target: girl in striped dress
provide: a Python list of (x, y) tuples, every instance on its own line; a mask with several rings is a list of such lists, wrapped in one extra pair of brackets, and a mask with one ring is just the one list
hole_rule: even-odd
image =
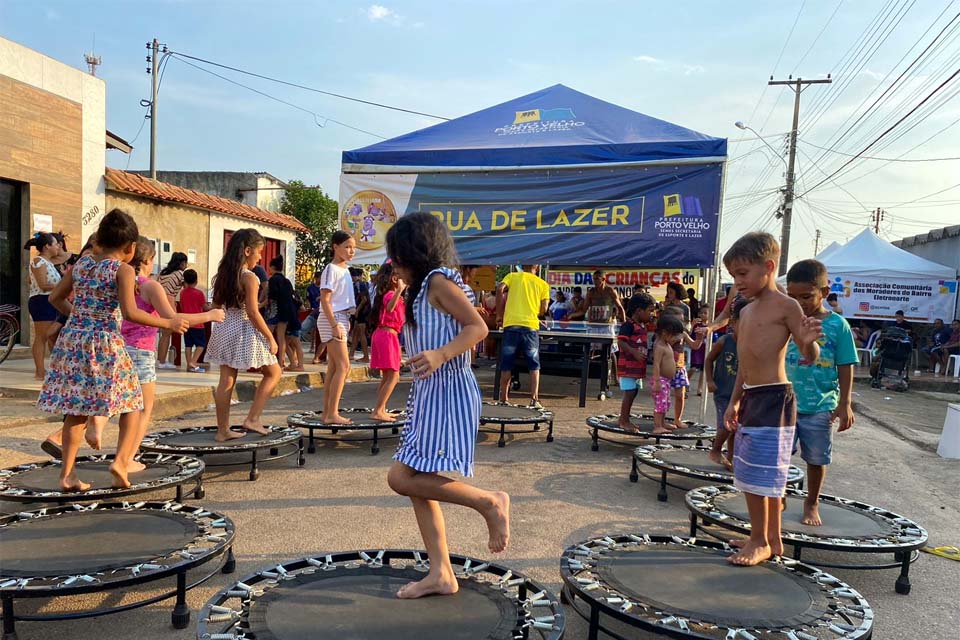
[(509, 537), (509, 496), (505, 492), (486, 491), (439, 474), (455, 470), (466, 477), (473, 476), (473, 460), (481, 407), (480, 389), (470, 367), (470, 349), (487, 335), (486, 325), (466, 296), (466, 286), (455, 268), (457, 261), (452, 238), (443, 223), (430, 214), (418, 213), (405, 215), (391, 227), (386, 237), (387, 251), (397, 275), (408, 284), (404, 339), (414, 380), (406, 407), (410, 416), (387, 477), (391, 489), (410, 498), (430, 561), (430, 571), (424, 579), (404, 586), (396, 593), (400, 599), (457, 593), (458, 583), (451, 565), (440, 501), (473, 508), (484, 517), (489, 530), (488, 548), (495, 553), (506, 549)]

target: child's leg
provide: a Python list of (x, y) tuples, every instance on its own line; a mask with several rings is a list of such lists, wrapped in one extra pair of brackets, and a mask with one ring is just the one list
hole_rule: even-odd
[(631, 383), (624, 384), (624, 381), (633, 380), (628, 378), (621, 378), (621, 388), (623, 392), (619, 422), (619, 426), (623, 429), (632, 432), (640, 431), (632, 423), (630, 419), (631, 409), (638, 392), (635, 380)]
[(333, 423), (350, 424), (350, 420), (339, 415), (339, 405), (346, 378), (350, 368), (350, 363), (346, 343), (334, 339), (326, 343), (328, 364), (327, 371), (327, 376), (324, 382), (324, 408), (322, 419), (325, 423)]
[(510, 498), (507, 493), (499, 491), (486, 491), (435, 473), (427, 473), (419, 472), (399, 462), (394, 462), (388, 473), (388, 484), (397, 494), (466, 506), (475, 510), (483, 516), (487, 524), (489, 532), (488, 548), (491, 552), (498, 553), (506, 549), (509, 541), (509, 520)]
[(141, 462), (133, 460), (147, 431), (152, 417), (152, 412), (155, 402), (156, 382), (149, 382), (141, 385), (143, 400), (143, 410), (139, 413), (139, 417), (135, 434), (133, 440), (133, 445), (128, 458), (126, 458), (127, 474), (143, 471), (146, 467)]
[(725, 444), (732, 439), (734, 433), (727, 430), (724, 425), (723, 420), (729, 402), (729, 398), (721, 398), (714, 395), (714, 400), (716, 407), (717, 423), (716, 428), (717, 432), (708, 456), (710, 460), (718, 464), (722, 464), (727, 470), (732, 470), (733, 466), (729, 457), (723, 455), (723, 448)]
[(62, 464), (60, 474), (60, 484), (61, 490), (68, 492), (83, 491), (89, 489), (90, 485), (82, 482), (76, 476), (74, 467), (82, 436), (81, 434), (86, 420), (86, 416), (67, 415), (64, 419), (62, 430)]
[(366, 323), (362, 324), (358, 324), (357, 328), (361, 350), (363, 356), (361, 361), (365, 362), (369, 361), (370, 355), (370, 350), (367, 335)]
[(767, 507), (766, 538), (771, 549), (772, 555), (779, 556), (783, 554), (784, 550), (783, 544), (781, 536), (783, 503), (784, 498), (771, 498), (767, 497)]
[(44, 362), (48, 333), (53, 323), (48, 321), (36, 321), (34, 324), (34, 341), (31, 348), (33, 358), (35, 366), (35, 379), (43, 381), (45, 375), (45, 369)]
[(686, 388), (682, 386), (673, 389), (675, 405), (674, 418), (674, 425), (678, 428), (682, 428), (685, 426), (682, 420), (685, 402), (685, 392)]
[(457, 579), (454, 573), (450, 559), (445, 528), (445, 523), (439, 502), (411, 496), (411, 500), (419, 528), (429, 559), (430, 567), (429, 572), (424, 579), (404, 585), (397, 593), (397, 598), (412, 599), (430, 595), (449, 595), (457, 592), (459, 588)]
[(287, 336), (286, 341), (288, 350), (290, 354), (289, 358), (292, 370), (303, 370), (303, 366), (304, 356), (301, 341), (299, 336)]
[(159, 333), (159, 339), (157, 355), (158, 363), (165, 364), (168, 356), (171, 340), (171, 335), (170, 331), (161, 329)]
[(113, 488), (128, 488), (130, 484), (128, 477), (129, 472), (128, 463), (133, 457), (139, 444), (138, 436), (140, 429), (140, 411), (134, 411), (127, 413), (121, 414), (119, 422), (119, 432), (116, 456), (114, 461), (108, 469), (113, 477)]
[(386, 407), (392, 393), (399, 380), (399, 372), (391, 369), (381, 369), (381, 378), (378, 389), (378, 393), (377, 404), (374, 411), (371, 416), (373, 419), (391, 422), (396, 418), (388, 413)]
[(271, 432), (262, 425), (261, 418), (266, 402), (271, 396), (281, 378), (281, 367), (277, 364), (261, 367), (262, 379), (256, 390), (254, 398), (246, 418), (243, 423), (243, 427), (248, 431), (253, 431), (265, 436)]
[(772, 500), (778, 504), (773, 509), (776, 515), (777, 523), (776, 529), (779, 529), (779, 499), (774, 499), (763, 496), (745, 492), (744, 494), (748, 508), (751, 525), (751, 533), (749, 538), (738, 553), (728, 557), (728, 561), (739, 566), (754, 566), (772, 557), (773, 553), (768, 540), (769, 520)]
[(797, 414), (796, 440), (799, 441), (801, 457), (807, 464), (807, 491), (801, 523), (819, 527), (822, 523), (819, 512), (819, 499), (826, 476), (826, 468), (832, 460), (832, 448), (833, 436), (831, 411), (812, 414)]
[(231, 367), (220, 365), (220, 377), (217, 389), (214, 394), (215, 398), (218, 433), (214, 436), (216, 441), (223, 442), (233, 438), (243, 437), (243, 434), (231, 431), (230, 426), (230, 404), (234, 387), (236, 382), (237, 370)]
[(277, 355), (278, 363), (281, 368), (285, 367), (286, 357), (286, 322), (278, 322), (274, 329), (274, 334), (275, 340), (278, 346), (278, 351)]
[(87, 419), (84, 436), (87, 443), (90, 447), (96, 450), (101, 450), (102, 434), (103, 430), (109, 419), (105, 416), (92, 416)]

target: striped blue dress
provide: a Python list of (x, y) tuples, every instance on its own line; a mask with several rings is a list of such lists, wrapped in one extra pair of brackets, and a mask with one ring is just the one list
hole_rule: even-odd
[[(444, 364), (426, 379), (414, 379), (407, 402), (407, 411), (410, 417), (408, 425), (404, 428), (394, 459), (421, 472), (457, 471), (467, 477), (473, 476), (473, 462), (481, 408), (481, 396), (479, 387), (470, 365), (470, 354), (469, 350)], [(403, 329), (406, 349), (409, 356), (428, 350), (437, 349), (454, 339), (463, 328), (452, 316), (439, 310), (429, 303), (427, 296), (430, 280), (436, 273), (451, 280), (466, 291), (470, 288), (464, 284), (458, 272), (447, 268), (438, 268), (427, 275), (424, 285), (413, 304), (416, 327), (406, 324)]]

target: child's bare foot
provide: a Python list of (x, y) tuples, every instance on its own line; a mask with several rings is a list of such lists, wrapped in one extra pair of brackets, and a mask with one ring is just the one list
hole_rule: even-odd
[(68, 476), (60, 478), (60, 486), (62, 491), (66, 493), (75, 492), (81, 492), (90, 489), (91, 485), (80, 481), (75, 474), (71, 474)]
[(328, 417), (326, 413), (321, 416), (321, 421), (325, 424), (352, 424), (352, 420), (345, 418), (338, 413)]
[(246, 434), (243, 432), (238, 432), (228, 428), (225, 430), (218, 429), (217, 433), (215, 436), (215, 441), (220, 442), (225, 442), (232, 439), (243, 438)]
[(40, 374), (36, 373), (35, 372), (34, 379), (36, 381), (38, 381), (43, 382), (45, 378), (45, 373)]
[(782, 556), (784, 553), (784, 546), (782, 541), (783, 540), (779, 539), (775, 541), (771, 541), (769, 545), (773, 556)]
[(374, 411), (376, 412), (371, 413), (371, 419), (378, 421), (387, 422), (392, 422), (396, 421), (396, 416), (388, 412)]
[(292, 372), (301, 372), (305, 371), (304, 367), (302, 365), (298, 365), (296, 366), (292, 366), (287, 368), (287, 371)]
[(259, 421), (252, 421), (248, 419), (243, 422), (242, 426), (246, 431), (250, 431), (258, 434), (262, 436), (270, 435), (271, 431), (267, 428), (262, 425)]
[(632, 433), (637, 434), (641, 432), (638, 426), (628, 421), (621, 421), (617, 424), (622, 430), (628, 433)]
[(109, 471), (113, 479), (112, 486), (115, 488), (125, 489), (130, 487), (131, 485), (128, 478), (128, 469), (123, 465), (119, 464), (115, 461), (109, 468)]
[(442, 576), (436, 577), (429, 575), (420, 581), (409, 583), (400, 588), (397, 593), (397, 598), (404, 599), (414, 599), (431, 595), (451, 595), (457, 593), (459, 589), (459, 585), (455, 576), (451, 575), (447, 577)]
[(748, 539), (739, 552), (726, 558), (729, 563), (739, 566), (755, 566), (771, 558), (774, 555), (770, 546), (766, 544), (760, 545)]
[(655, 426), (650, 435), (662, 435), (671, 433), (673, 429), (670, 429), (665, 426)]
[(804, 501), (803, 515), (801, 519), (801, 524), (812, 526), (821, 526), (822, 524), (818, 508), (818, 503), (810, 504)]
[(127, 467), (127, 473), (130, 474), (142, 472), (146, 469), (146, 465), (134, 459)]
[(721, 465), (729, 471), (733, 471), (733, 466), (730, 460), (719, 451), (711, 450), (708, 454), (708, 458), (715, 463)]
[(675, 420), (672, 424), (672, 429), (681, 429), (686, 428), (687, 425), (682, 422), (683, 421)]
[(509, 520), (510, 516), (510, 496), (504, 492), (493, 492), (493, 503), (483, 514), (489, 528), (489, 538), (488, 547), (492, 553), (497, 553), (504, 551), (508, 546), (510, 534)]

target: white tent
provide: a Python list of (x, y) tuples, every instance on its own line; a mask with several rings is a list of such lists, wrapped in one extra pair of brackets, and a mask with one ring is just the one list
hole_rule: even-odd
[(817, 256), (827, 267), (830, 274), (842, 275), (846, 277), (878, 277), (912, 279), (955, 279), (957, 275), (953, 268), (936, 263), (905, 251), (880, 238), (871, 230), (867, 228), (847, 243), (828, 253), (833, 244)]
[(816, 255), (816, 259), (822, 261), (826, 258), (834, 253), (838, 249), (842, 247), (837, 241), (833, 241), (826, 247)]

